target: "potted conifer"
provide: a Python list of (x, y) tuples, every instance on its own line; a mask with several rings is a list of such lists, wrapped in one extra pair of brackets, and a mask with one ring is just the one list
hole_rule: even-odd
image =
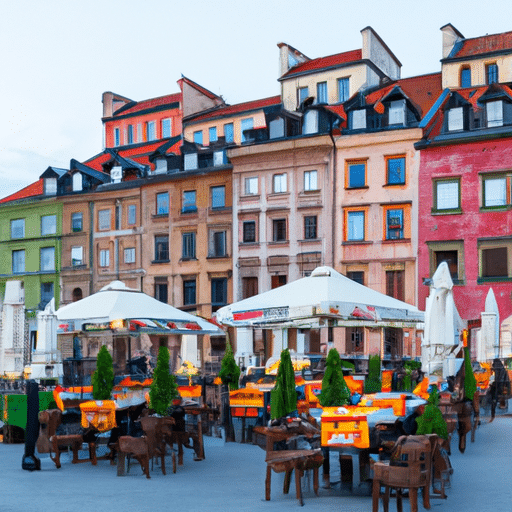
[(338, 352), (335, 348), (331, 348), (326, 361), (326, 367), (323, 379), (322, 380), (322, 390), (319, 396), (319, 400), (322, 407), (331, 407), (347, 405), (350, 401), (350, 391), (345, 381), (343, 374), (341, 360)]
[(114, 383), (114, 379), (113, 360), (106, 346), (104, 344), (100, 350), (97, 357), (96, 369), (92, 376), (91, 380), (93, 389), (93, 398), (96, 400), (110, 400)]
[(365, 381), (364, 388), (365, 393), (375, 393), (380, 392), (382, 388), (381, 379), (381, 359), (379, 354), (369, 355), (368, 372), (368, 376)]
[(158, 352), (157, 361), (149, 394), (150, 400), (150, 406), (156, 414), (163, 417), (167, 415), (167, 412), (172, 400), (178, 395), (176, 380), (174, 376), (169, 369), (169, 361), (170, 357), (168, 347), (161, 346)]
[(289, 350), (287, 348), (281, 352), (280, 358), (280, 362), (277, 373), (275, 385), (271, 392), (271, 406), (270, 411), (272, 420), (283, 418), (297, 410), (297, 396), (295, 382), (295, 376), (290, 354)]

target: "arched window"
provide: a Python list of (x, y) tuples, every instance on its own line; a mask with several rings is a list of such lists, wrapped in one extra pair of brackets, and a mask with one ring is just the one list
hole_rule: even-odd
[(83, 297), (82, 291), (81, 288), (75, 288), (72, 293), (72, 301), (75, 302), (82, 299)]
[(466, 66), (461, 69), (460, 74), (460, 87), (463, 88), (471, 87), (471, 68)]
[(75, 172), (73, 175), (73, 191), (81, 191), (82, 189), (82, 174), (79, 172)]

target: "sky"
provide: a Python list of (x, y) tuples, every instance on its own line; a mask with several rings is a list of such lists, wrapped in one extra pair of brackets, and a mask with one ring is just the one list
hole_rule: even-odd
[(183, 75), (224, 98), (227, 103), (234, 104), (279, 94), (278, 72), (279, 42), (286, 42), (312, 59), (361, 48), (363, 28), (371, 25), (402, 64), (402, 78), (440, 71), (442, 27), (450, 22), (467, 38), (512, 31), (512, 3), (500, 2), (491, 8), (476, 0), (433, 0), (422, 2), (415, 0), (327, 0), (312, 2), (301, 0), (225, 0), (188, 2), (172, 0), (89, 0), (80, 2), (67, 0), (0, 0), (0, 199), (36, 181), (49, 165), (68, 169), (71, 158), (82, 162), (103, 151), (102, 92), (111, 91), (137, 101), (179, 92), (177, 82)]

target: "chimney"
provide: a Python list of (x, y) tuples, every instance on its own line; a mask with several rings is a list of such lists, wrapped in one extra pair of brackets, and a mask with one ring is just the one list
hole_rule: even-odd
[(465, 39), (463, 35), (450, 23), (440, 28), (442, 35), (442, 57), (443, 59), (447, 58), (450, 54), (455, 44), (461, 40)]

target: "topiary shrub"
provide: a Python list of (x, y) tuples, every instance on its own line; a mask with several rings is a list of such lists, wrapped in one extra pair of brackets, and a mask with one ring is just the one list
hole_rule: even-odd
[(93, 398), (96, 400), (110, 400), (114, 383), (113, 359), (105, 345), (103, 345), (98, 353), (96, 365), (96, 369), (92, 376), (91, 380), (93, 389)]
[(436, 434), (443, 439), (448, 439), (448, 431), (446, 422), (442, 415), (442, 413), (438, 406), (439, 402), (439, 394), (436, 386), (433, 386), (429, 396), (427, 404), (422, 415), (416, 419), (418, 426), (416, 433), (418, 435)]
[(239, 388), (240, 369), (236, 363), (230, 342), (226, 339), (226, 350), (223, 358), (221, 364), (221, 369), (219, 373), (219, 376), (223, 384), (228, 386), (231, 391), (236, 390)]
[(167, 347), (161, 346), (158, 351), (157, 362), (153, 376), (153, 381), (151, 385), (149, 393), (151, 409), (157, 414), (161, 416), (166, 416), (167, 412), (172, 400), (178, 396), (177, 386), (175, 376), (170, 373), (169, 366), (170, 353)]
[(381, 377), (381, 359), (379, 354), (369, 355), (368, 372), (368, 376), (365, 380), (364, 387), (364, 393), (373, 393), (380, 392), (382, 388)]
[(350, 400), (350, 391), (343, 376), (341, 361), (338, 351), (333, 347), (329, 352), (326, 362), (326, 367), (323, 379), (322, 380), (322, 390), (319, 396), (319, 401), (322, 407), (330, 407), (347, 405)]
[(297, 410), (297, 396), (295, 382), (295, 375), (289, 351), (290, 350), (286, 349), (281, 352), (280, 361), (277, 373), (275, 385), (271, 392), (271, 419), (275, 419), (282, 418)]

